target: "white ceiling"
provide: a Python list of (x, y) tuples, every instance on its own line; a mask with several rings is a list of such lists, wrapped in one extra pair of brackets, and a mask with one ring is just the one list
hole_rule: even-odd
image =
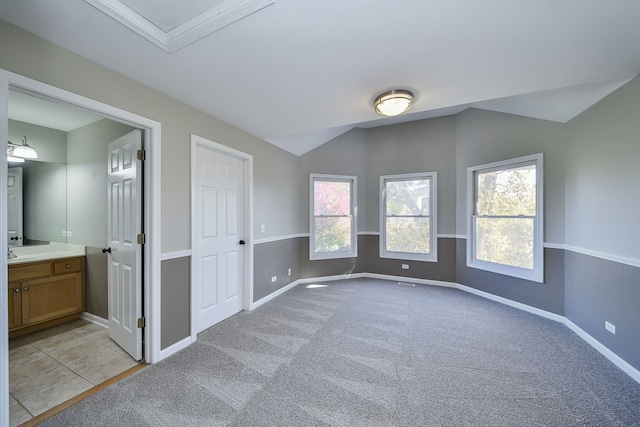
[[(299, 155), (354, 127), (370, 127), (449, 114), (473, 107), (565, 122), (640, 73), (640, 0), (409, 0), (387, 1), (355, 0), (280, 0), (170, 54), (83, 0), (23, 0), (0, 2), (0, 18), (180, 100), (245, 131)], [(406, 88), (418, 95), (411, 111), (397, 118), (383, 118), (375, 113), (371, 104), (376, 95), (392, 88)], [(156, 23), (183, 7), (189, 11), (206, 9), (203, 0), (167, 0), (150, 3)], [(130, 6), (145, 2), (129, 0)]]

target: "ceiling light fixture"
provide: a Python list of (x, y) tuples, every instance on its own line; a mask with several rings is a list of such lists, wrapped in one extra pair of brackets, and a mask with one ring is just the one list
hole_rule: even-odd
[(406, 111), (411, 108), (414, 98), (413, 93), (407, 90), (398, 89), (385, 92), (377, 97), (374, 102), (375, 111), (379, 114), (387, 116), (395, 116), (405, 112)]
[(27, 140), (26, 136), (23, 136), (21, 145), (15, 144), (9, 141), (8, 142), (8, 154), (14, 157), (26, 159), (37, 159), (38, 157), (36, 150), (32, 147), (27, 144)]

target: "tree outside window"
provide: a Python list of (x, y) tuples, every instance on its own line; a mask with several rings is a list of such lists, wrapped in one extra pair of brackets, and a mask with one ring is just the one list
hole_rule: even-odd
[(355, 231), (355, 203), (355, 177), (345, 177), (311, 174), (311, 189), (312, 193), (311, 202), (312, 213), (311, 218), (311, 248), (310, 255), (311, 259), (350, 257), (356, 256)]
[(381, 239), (380, 256), (385, 258), (408, 259), (430, 261), (436, 261), (435, 214), (435, 188), (436, 172), (415, 174), (389, 175), (381, 177), (381, 188), (382, 192), (381, 201)]
[(467, 244), (467, 262), (469, 266), (536, 281), (543, 282), (542, 238), (543, 234), (542, 207), (542, 154), (537, 154), (507, 161), (474, 167), (468, 169), (470, 198), (470, 234)]

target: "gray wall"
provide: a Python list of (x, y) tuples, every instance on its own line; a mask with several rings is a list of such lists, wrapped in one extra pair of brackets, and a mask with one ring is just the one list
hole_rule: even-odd
[[(300, 270), (299, 268), (298, 255), (300, 251), (299, 246), (299, 238), (292, 238), (259, 244), (254, 246), (254, 284), (253, 303), (284, 287), (298, 279)], [(274, 276), (276, 277), (276, 282), (271, 282)], [(289, 269), (291, 269), (291, 275), (289, 275)]]
[(457, 191), (456, 226), (458, 235), (467, 235), (466, 180), (467, 167), (544, 152), (545, 208), (545, 242), (564, 243), (565, 210), (564, 173), (566, 154), (566, 126), (559, 123), (507, 114), (473, 109), (469, 109), (457, 115), (456, 124), (456, 147)]
[[(566, 166), (566, 244), (581, 251), (604, 254), (608, 258), (627, 260), (623, 263), (567, 251), (565, 260), (566, 278), (565, 313), (566, 317), (636, 368), (640, 369), (640, 224), (638, 213), (640, 209), (640, 168), (637, 163), (640, 158), (640, 121), (637, 116), (640, 109), (640, 78), (636, 78), (601, 101), (568, 123), (568, 146)], [(604, 329), (605, 320), (617, 326), (615, 336)]]
[[(254, 225), (265, 224), (265, 233), (255, 232), (255, 238), (298, 234), (298, 176), (296, 156), (254, 137), (163, 94), (24, 31), (4, 21), (0, 21), (0, 68), (52, 85), (162, 123), (161, 170), (161, 237), (163, 253), (177, 252), (190, 249), (190, 135), (195, 134), (254, 156)], [(189, 287), (183, 285), (189, 281), (187, 268), (180, 280), (162, 281), (162, 323), (183, 332), (188, 331)], [(168, 295), (174, 296), (173, 300), (165, 301)], [(185, 332), (181, 338), (188, 337)], [(163, 340), (163, 349), (167, 341)]]
[(171, 313), (171, 316), (163, 315), (161, 319), (161, 348), (164, 349), (180, 341), (190, 335), (190, 312), (189, 308), (190, 304), (190, 257), (182, 257), (163, 261), (161, 265), (161, 275), (162, 291), (161, 307), (162, 313)]
[(379, 231), (380, 175), (426, 172), (437, 172), (437, 194), (438, 234), (455, 234), (456, 184), (456, 116), (439, 118), (367, 129), (366, 152), (366, 171), (367, 175), (366, 196), (366, 231)]

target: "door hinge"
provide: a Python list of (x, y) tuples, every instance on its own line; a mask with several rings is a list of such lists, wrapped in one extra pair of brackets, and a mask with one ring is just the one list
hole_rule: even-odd
[(137, 159), (143, 161), (146, 159), (146, 154), (145, 150), (137, 150)]
[(141, 317), (137, 319), (137, 327), (140, 328), (144, 328), (145, 326), (145, 317)]
[(141, 233), (137, 235), (137, 243), (142, 245), (146, 243), (146, 235), (145, 233)]

